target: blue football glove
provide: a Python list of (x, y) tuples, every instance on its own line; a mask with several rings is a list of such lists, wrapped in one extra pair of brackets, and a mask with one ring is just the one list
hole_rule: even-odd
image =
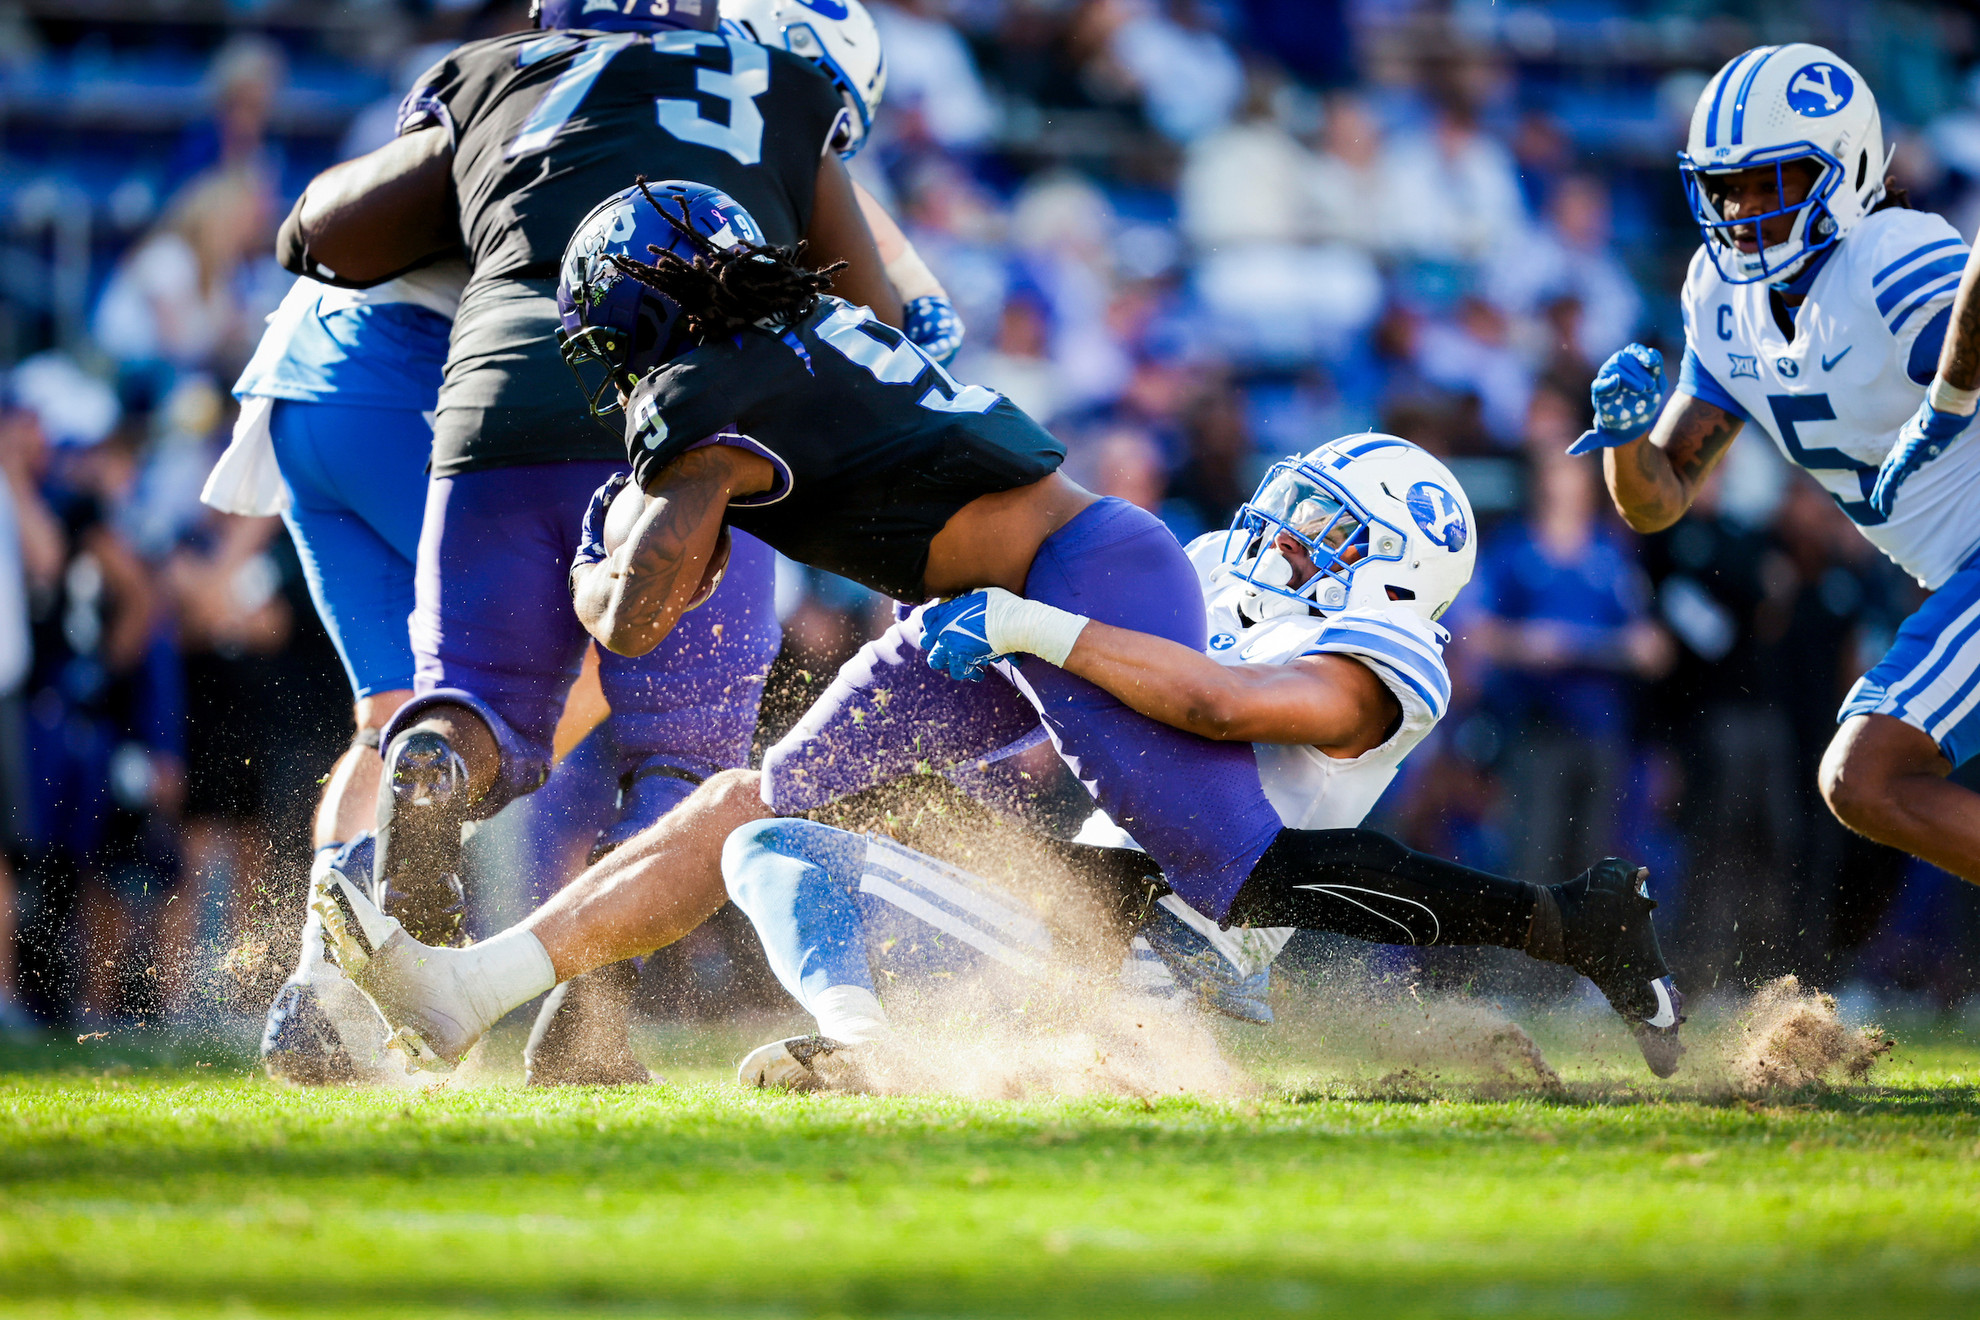
[(1916, 412), (1901, 428), (1897, 442), (1882, 463), (1869, 502), (1876, 511), (1887, 518), (1892, 513), (1900, 487), (1917, 470), (1940, 455), (1956, 439), (1967, 431), (1974, 421), (1974, 414), (1963, 415), (1934, 408), (1929, 393)]
[(954, 359), (964, 339), (964, 326), (952, 303), (944, 295), (925, 295), (905, 303), (903, 333), (937, 363), (946, 366)]
[(1647, 433), (1655, 423), (1664, 399), (1663, 360), (1659, 351), (1633, 343), (1613, 354), (1602, 366), (1591, 384), (1591, 399), (1596, 415), (1596, 426), (1585, 432), (1568, 448), (1569, 455), (1579, 455), (1632, 442)]
[(946, 672), (953, 680), (980, 681), (988, 665), (996, 656), (992, 654), (987, 637), (987, 595), (980, 590), (928, 607), (922, 614), (924, 647), (930, 667)]

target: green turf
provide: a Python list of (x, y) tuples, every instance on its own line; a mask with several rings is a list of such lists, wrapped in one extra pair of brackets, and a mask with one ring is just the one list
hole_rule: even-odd
[(746, 1095), (717, 1078), (726, 1042), (675, 1051), (688, 1082), (630, 1092), (537, 1093), (506, 1085), (406, 1093), (297, 1092), (263, 1083), (227, 1060), (105, 1069), (88, 1046), (0, 1054), (0, 1133), (0, 1313), (27, 1315), (378, 1315), (604, 1313), (677, 1316), (1764, 1316), (1919, 1317), (1980, 1313), (1980, 1047), (1955, 1031), (1910, 1038), (1868, 1085), (1746, 1101), (1705, 1088), (1619, 1082), (1617, 1057), (1565, 1058), (1566, 1090), (1489, 1092), (1446, 1078), (1314, 1080), (1253, 1060), (1267, 1082), (1259, 1099), (994, 1102)]

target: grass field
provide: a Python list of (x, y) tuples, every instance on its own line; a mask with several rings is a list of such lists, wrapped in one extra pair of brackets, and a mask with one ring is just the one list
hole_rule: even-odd
[(1768, 1316), (1917, 1317), (1980, 1314), (1980, 1045), (1949, 1027), (1909, 1033), (1867, 1084), (1743, 1098), (1718, 1085), (1649, 1083), (1606, 1043), (1539, 1033), (1567, 1082), (1551, 1090), (1439, 1073), (1301, 1075), (1296, 1031), (1244, 1061), (1260, 1083), (1249, 1098), (992, 1101), (745, 1095), (723, 1077), (736, 1040), (656, 1041), (674, 1083), (636, 1091), (536, 1093), (506, 1084), (392, 1092), (298, 1092), (265, 1084), (232, 1060), (115, 1053), (115, 1043), (0, 1052), (0, 1310), (8, 1315), (377, 1315), (607, 1313), (676, 1316)]

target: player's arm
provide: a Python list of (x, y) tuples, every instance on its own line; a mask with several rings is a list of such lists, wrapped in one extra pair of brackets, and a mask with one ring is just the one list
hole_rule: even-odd
[(635, 657), (646, 654), (666, 638), (695, 597), (716, 558), (727, 507), (732, 499), (769, 490), (776, 477), (770, 462), (759, 455), (722, 444), (691, 450), (671, 462), (646, 484), (647, 504), (622, 545), (595, 562), (580, 561), (572, 568), (571, 585), (577, 616), (591, 636), (614, 653)]
[(977, 678), (990, 657), (1020, 652), (1035, 655), (1097, 685), (1139, 713), (1165, 724), (1217, 740), (1315, 745), (1332, 755), (1354, 756), (1386, 742), (1403, 718), (1400, 703), (1370, 667), (1346, 655), (1317, 654), (1279, 665), (1222, 666), (1202, 653), (1167, 639), (1116, 627), (991, 587), (930, 608), (921, 617), (929, 663), (957, 678)]
[(1313, 745), (1334, 756), (1352, 757), (1383, 744), (1403, 717), (1399, 701), (1368, 666), (1347, 655), (1325, 654), (1303, 657), (1284, 664), (1226, 666), (1169, 639), (1089, 621), (1061, 667), (1098, 686), (1138, 712), (1154, 720), (1214, 740)]
[(818, 269), (842, 260), (849, 266), (835, 277), (832, 293), (851, 303), (869, 307), (878, 318), (897, 329), (903, 326), (903, 300), (888, 273), (873, 232), (860, 205), (851, 176), (836, 153), (828, 151), (821, 157), (811, 221), (805, 236), (808, 261)]
[(1980, 404), (1980, 287), (1980, 259), (1969, 253), (1951, 308), (1936, 373), (1917, 412), (1900, 430), (1897, 441), (1883, 462), (1869, 500), (1873, 507), (1887, 517), (1894, 512), (1900, 487), (1917, 471), (1969, 431)]
[(331, 167), (311, 181), (278, 231), (277, 250), (285, 269), (343, 285), (361, 286), (380, 282), (461, 245), (452, 178), (453, 148), (444, 126), (411, 131), (367, 154)]
[(886, 273), (904, 304), (903, 332), (935, 361), (946, 366), (954, 360), (964, 339), (964, 326), (943, 286), (886, 209), (855, 180), (853, 186), (860, 209), (873, 235)]
[(1744, 424), (1741, 418), (1696, 396), (1680, 393), (1673, 397), (1648, 435), (1604, 452), (1604, 475), (1616, 509), (1634, 530), (1648, 534), (1671, 526), (1687, 511), (1705, 480), (1725, 454)]

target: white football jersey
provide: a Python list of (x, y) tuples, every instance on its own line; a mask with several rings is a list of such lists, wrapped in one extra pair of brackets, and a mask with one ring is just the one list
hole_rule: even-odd
[[(1262, 787), (1287, 828), (1330, 829), (1358, 827), (1397, 773), (1402, 761), (1448, 711), (1452, 685), (1442, 655), (1449, 633), (1404, 606), (1346, 611), (1322, 618), (1305, 613), (1248, 624), (1238, 611), (1247, 586), (1222, 571), (1223, 531), (1195, 538), (1187, 548), (1203, 586), (1210, 636), (1208, 654), (1221, 664), (1284, 664), (1311, 654), (1349, 654), (1367, 664), (1399, 701), (1403, 717), (1388, 741), (1354, 758), (1335, 758), (1310, 745), (1253, 743)], [(1294, 932), (1278, 928), (1224, 930), (1171, 894), (1160, 902), (1205, 937), (1247, 975), (1269, 964)], [(1098, 811), (1080, 836), (1081, 841), (1119, 846), (1133, 841)]]
[(1951, 304), (1968, 252), (1952, 225), (1936, 214), (1892, 207), (1867, 216), (1833, 251), (1795, 314), (1795, 336), (1787, 339), (1774, 319), (1765, 283), (1726, 284), (1702, 246), (1694, 256), (1682, 295), (1688, 348), (1704, 369), (1792, 461), (1828, 490), (1866, 538), (1928, 588), (1938, 588), (1980, 545), (1980, 444), (1956, 444), (1908, 478), (1887, 521), (1867, 504), (1881, 463), (1918, 407), (1937, 364), (1929, 341), (1921, 361), (1912, 361), (1920, 333)]

